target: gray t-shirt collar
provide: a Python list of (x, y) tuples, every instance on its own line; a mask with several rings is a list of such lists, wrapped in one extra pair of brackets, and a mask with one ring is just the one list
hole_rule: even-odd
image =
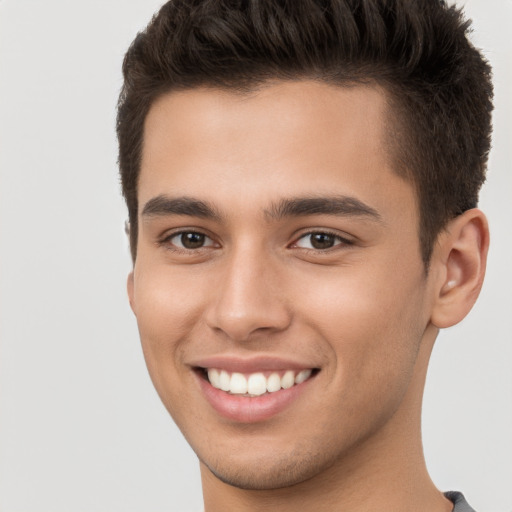
[(445, 497), (454, 503), (454, 507), (452, 512), (476, 512), (467, 502), (464, 497), (462, 493), (454, 491), (450, 491), (445, 493), (444, 492)]

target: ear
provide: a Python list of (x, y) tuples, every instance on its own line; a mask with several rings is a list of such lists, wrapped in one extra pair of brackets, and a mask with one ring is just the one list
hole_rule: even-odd
[(439, 236), (431, 261), (431, 270), (435, 272), (436, 279), (435, 300), (431, 318), (432, 323), (439, 328), (451, 327), (461, 321), (469, 312), (473, 306), (480, 292), (484, 279), (489, 241), (489, 231), (486, 216), (478, 209), (471, 209), (449, 222), (445, 229)]
[(136, 317), (136, 312), (134, 294), (134, 272), (133, 270), (128, 274), (127, 283), (127, 290), (130, 306), (132, 310)]

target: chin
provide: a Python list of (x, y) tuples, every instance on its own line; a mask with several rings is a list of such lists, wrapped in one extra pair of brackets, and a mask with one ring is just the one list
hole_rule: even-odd
[(231, 486), (246, 490), (273, 490), (291, 487), (304, 482), (318, 475), (333, 465), (336, 460), (329, 460), (326, 453), (301, 453), (297, 451), (293, 454), (287, 455), (282, 454), (271, 459), (246, 461), (239, 459), (227, 458), (219, 459), (212, 463), (203, 459), (202, 463), (217, 479)]

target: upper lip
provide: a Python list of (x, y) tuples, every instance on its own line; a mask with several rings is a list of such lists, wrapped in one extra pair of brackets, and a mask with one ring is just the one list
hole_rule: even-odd
[(297, 361), (292, 359), (266, 355), (254, 356), (247, 358), (231, 355), (217, 355), (195, 360), (189, 363), (191, 367), (200, 368), (213, 368), (225, 370), (229, 372), (250, 373), (254, 373), (259, 371), (300, 370), (317, 368), (317, 366), (304, 362)]

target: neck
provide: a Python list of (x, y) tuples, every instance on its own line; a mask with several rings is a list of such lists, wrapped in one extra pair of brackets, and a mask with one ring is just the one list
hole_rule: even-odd
[(425, 463), (421, 439), (421, 402), (428, 360), (435, 336), (434, 331), (429, 344), (427, 335), (421, 348), (414, 377), (401, 405), (391, 419), (377, 432), (353, 448), (331, 467), (311, 479), (286, 488), (267, 490), (247, 490), (234, 487), (221, 481), (201, 463), (201, 470), (205, 508), (205, 512), (224, 512), (231, 509), (240, 512), (261, 512), (269, 510), (280, 512), (317, 509), (323, 512), (396, 512), (409, 511), (450, 512), (454, 506), (436, 488), (430, 478)]

